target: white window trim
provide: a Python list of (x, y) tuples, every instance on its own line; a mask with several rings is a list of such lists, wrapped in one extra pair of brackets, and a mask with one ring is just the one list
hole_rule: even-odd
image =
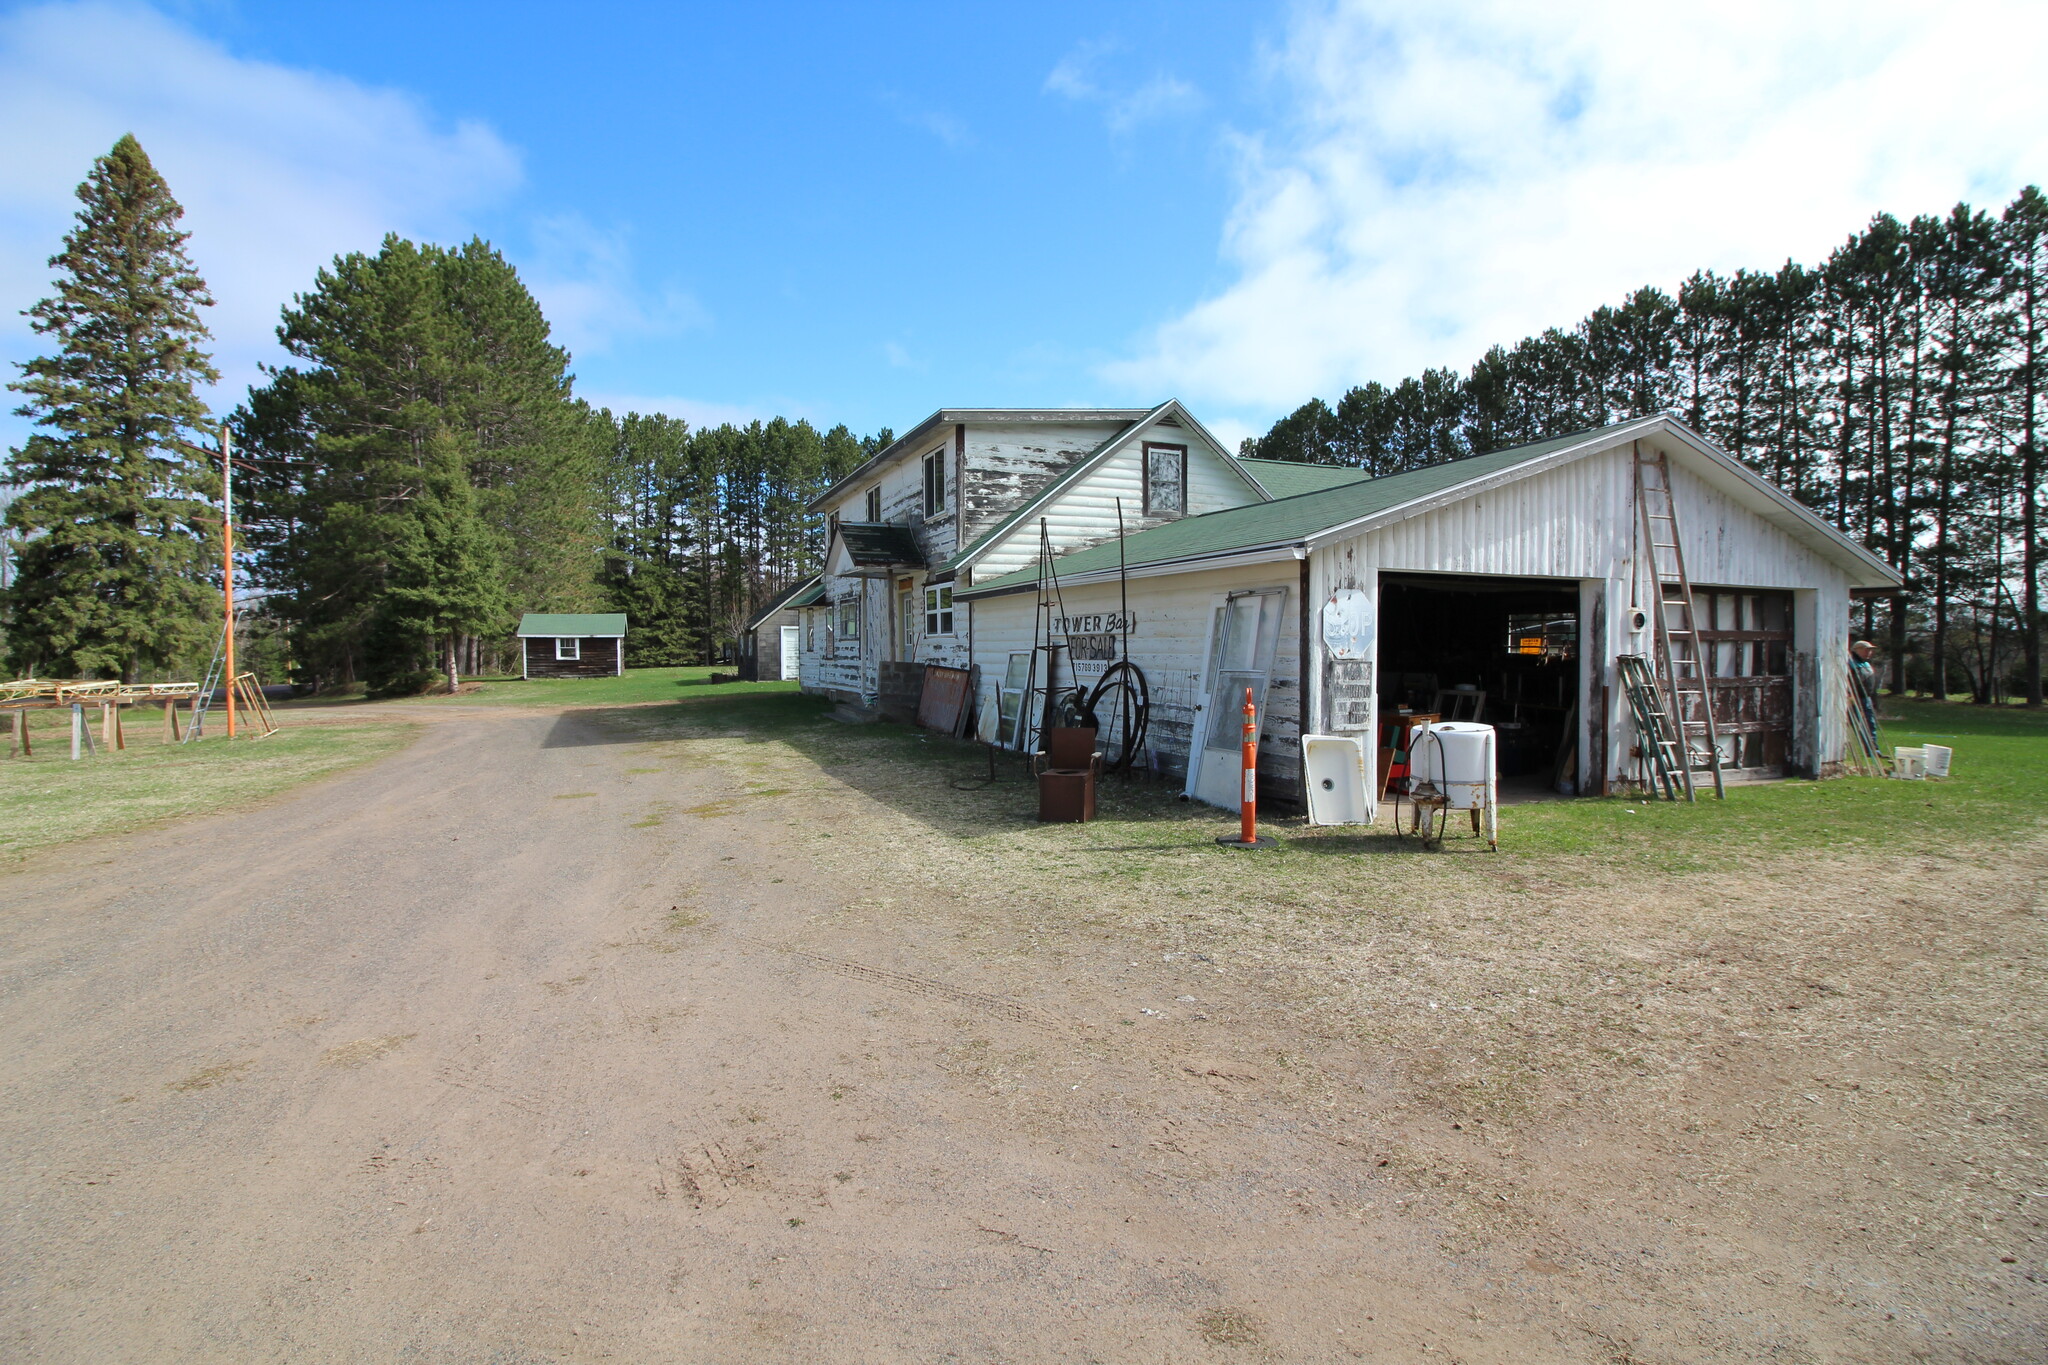
[(926, 637), (950, 638), (956, 634), (956, 619), (951, 584), (928, 585), (924, 590), (925, 632)]
[(555, 660), (560, 661), (580, 661), (580, 637), (555, 637)]
[[(948, 513), (952, 480), (948, 477), (947, 458), (947, 446), (941, 445), (923, 458), (923, 493), (924, 515), (927, 520), (943, 517)], [(937, 499), (931, 498), (935, 476), (937, 484)]]
[[(1189, 514), (1189, 446), (1181, 443), (1146, 441), (1141, 443), (1142, 515), (1149, 517), (1181, 518)], [(1177, 456), (1180, 507), (1176, 509), (1164, 510), (1156, 508), (1152, 479), (1152, 460), (1155, 452), (1171, 452)]]

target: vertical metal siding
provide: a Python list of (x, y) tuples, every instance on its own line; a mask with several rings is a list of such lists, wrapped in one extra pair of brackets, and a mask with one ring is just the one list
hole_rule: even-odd
[[(1647, 606), (1654, 595), (1639, 574), (1632, 460), (1626, 446), (1596, 454), (1326, 547), (1313, 556), (1312, 585), (1318, 605), (1338, 586), (1376, 587), (1381, 570), (1603, 581), (1606, 615), (1599, 647), (1607, 651), (1609, 774), (1625, 773), (1632, 736), (1612, 678), (1611, 653), (1648, 648), (1647, 640), (1628, 635), (1619, 619), (1633, 601)], [(1841, 761), (1846, 743), (1844, 667), (1850, 602), (1848, 577), (1839, 567), (1692, 473), (1673, 450), (1673, 485), (1688, 572), (1695, 585), (1810, 590), (1811, 643), (1798, 676), (1808, 680), (1797, 702), (1812, 741), (1798, 757), (1803, 765), (1825, 772)]]

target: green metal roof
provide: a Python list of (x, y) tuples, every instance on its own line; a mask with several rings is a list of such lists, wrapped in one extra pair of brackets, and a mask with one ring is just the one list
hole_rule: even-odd
[[(1610, 427), (1578, 432), (1527, 445), (1467, 457), (1375, 479), (1360, 479), (1269, 501), (1186, 518), (1133, 534), (1124, 541), (1123, 562), (1132, 567), (1181, 559), (1218, 555), (1270, 544), (1286, 544), (1510, 468), (1584, 442)], [(1116, 569), (1120, 559), (1115, 539), (1056, 558), (1053, 569), (1062, 576)], [(957, 592), (962, 600), (1032, 586), (1037, 580), (1037, 563)]]
[(801, 608), (814, 605), (824, 600), (825, 592), (822, 577), (813, 580), (786, 605), (790, 608)]
[(623, 637), (627, 629), (627, 616), (622, 613), (525, 613), (516, 633), (519, 637)]
[(1344, 466), (1238, 457), (1237, 462), (1255, 478), (1275, 500), (1369, 479), (1371, 475), (1360, 469)]
[(822, 576), (815, 575), (790, 585), (750, 616), (743, 627), (746, 632), (755, 630), (768, 620), (781, 612), (794, 609), (806, 604), (798, 600), (814, 589), (818, 598), (823, 596)]

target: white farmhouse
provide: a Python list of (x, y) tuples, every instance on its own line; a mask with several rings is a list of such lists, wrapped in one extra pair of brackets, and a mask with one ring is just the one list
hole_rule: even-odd
[[(1649, 653), (1655, 586), (1636, 500), (1637, 461), (1664, 455), (1707, 648), (1724, 766), (1735, 776), (1828, 775), (1844, 760), (1847, 634), (1853, 597), (1899, 587), (1889, 567), (1671, 416), (1654, 417), (1371, 480), (1354, 470), (1236, 459), (1175, 401), (1151, 410), (943, 410), (819, 498), (834, 527), (817, 603), (804, 609), (803, 687), (868, 706), (892, 691), (911, 696), (926, 663), (973, 669), (976, 735), (1011, 745), (1030, 742), (1034, 647), (1063, 644), (1060, 686), (1088, 685), (1123, 650), (1144, 671), (1153, 707), (1146, 762), (1184, 782), (1190, 796), (1235, 809), (1240, 708), (1248, 686), (1261, 707), (1261, 796), (1299, 800), (1299, 733), (1355, 733), (1380, 748), (1383, 720), (1400, 712), (1478, 714), (1500, 730), (1504, 777), (1586, 793), (1607, 792), (1634, 772), (1635, 731), (1616, 673), (1616, 656)], [(1056, 600), (1044, 591), (1043, 548), (1060, 585)]]

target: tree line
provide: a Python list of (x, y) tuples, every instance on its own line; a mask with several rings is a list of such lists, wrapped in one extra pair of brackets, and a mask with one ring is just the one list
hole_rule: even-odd
[(1876, 217), (1815, 268), (1788, 262), (1776, 271), (1696, 272), (1672, 294), (1647, 286), (1573, 325), (1491, 348), (1467, 373), (1431, 368), (1391, 386), (1375, 382), (1353, 387), (1333, 404), (1313, 398), (1241, 447), (1245, 455), (1357, 466), (1381, 475), (1670, 410), (1888, 561), (1906, 582), (1903, 598), (1863, 604), (1860, 630), (1885, 644), (1891, 689), (2042, 702), (2041, 636), (2043, 327), (2048, 324), (2048, 198), (2028, 186), (1997, 216), (1960, 204), (1946, 216)]
[(14, 670), (56, 676), (197, 676), (219, 642), (222, 616), (219, 441), (234, 441), (237, 574), (253, 608), (237, 628), (244, 655), (310, 686), (361, 683), (380, 696), (418, 691), (437, 680), (516, 665), (511, 630), (522, 611), (626, 611), (632, 664), (716, 662), (757, 606), (818, 567), (824, 526), (804, 504), (884, 441), (782, 420), (695, 430), (676, 418), (596, 409), (574, 396), (570, 359), (512, 265), (481, 239), (450, 248), (388, 236), (376, 251), (340, 255), (282, 310), (277, 335), (286, 355), (223, 421), (208, 415), (197, 389), (215, 379), (200, 311), (212, 302), (187, 253), (181, 208), (132, 135), (123, 137), (80, 186), (81, 211), (57, 258), (55, 294), (29, 311), (33, 328), (57, 345), (14, 382), (35, 432), (7, 461), (10, 581), (0, 584), (0, 629)]

